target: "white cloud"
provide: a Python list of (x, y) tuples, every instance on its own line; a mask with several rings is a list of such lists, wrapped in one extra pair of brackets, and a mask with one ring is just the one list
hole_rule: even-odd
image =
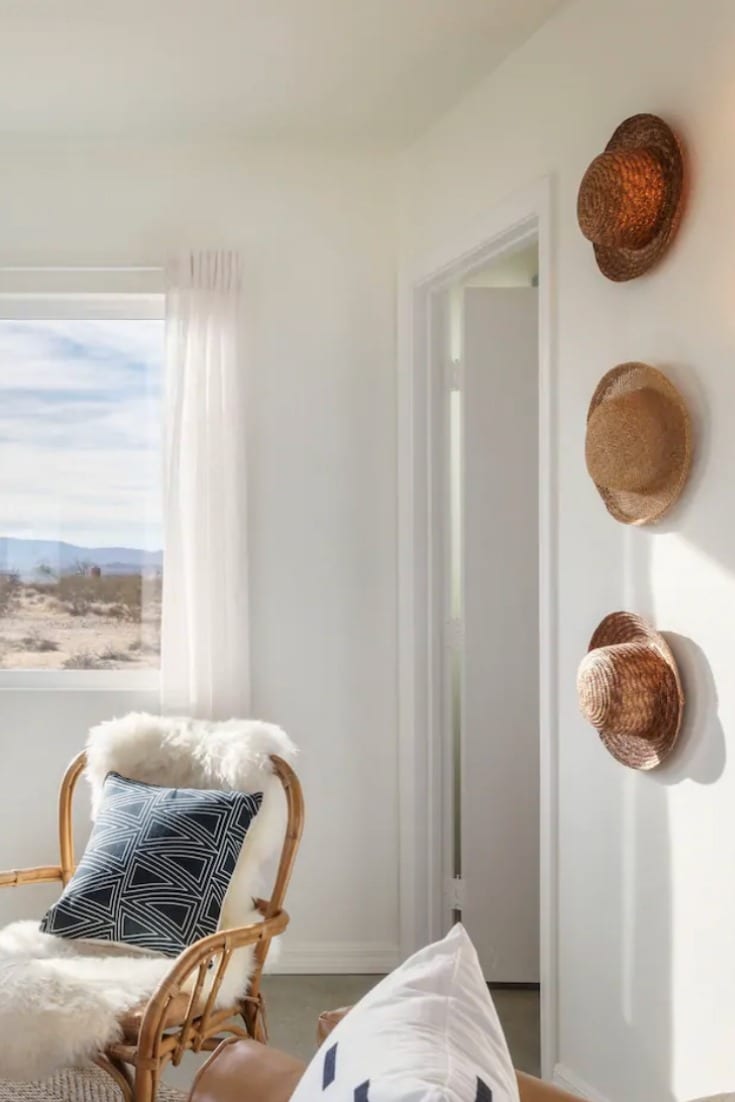
[(120, 544), (151, 547), (160, 546), (160, 398), (162, 355), (162, 324), (158, 322), (100, 321), (0, 322), (0, 535), (63, 539), (89, 545)]

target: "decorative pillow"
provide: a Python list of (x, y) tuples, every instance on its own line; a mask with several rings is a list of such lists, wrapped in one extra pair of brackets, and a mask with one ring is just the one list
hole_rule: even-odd
[(418, 952), (380, 983), (352, 1009), (327, 1038), (304, 1075), (290, 1102), (432, 1102), (519, 1102), (518, 1088), (505, 1038), (473, 946), (464, 928), (457, 924), (444, 940)]
[(263, 794), (248, 794), (232, 791), (166, 788), (134, 781), (111, 772), (105, 781), (102, 802), (85, 852), (75, 873), (58, 902), (47, 913), (40, 928), (46, 933), (73, 939), (97, 939), (120, 942), (174, 957), (197, 939), (216, 932), (223, 902), (250, 823), (259, 810)]

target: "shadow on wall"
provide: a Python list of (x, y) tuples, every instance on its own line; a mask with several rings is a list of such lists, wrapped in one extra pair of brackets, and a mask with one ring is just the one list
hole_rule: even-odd
[[(725, 419), (716, 417), (711, 398), (705, 390), (700, 370), (695, 366), (653, 361), (653, 365), (663, 371), (681, 392), (690, 415), (693, 441), (692, 467), (681, 498), (665, 516), (654, 525), (629, 530), (630, 545), (635, 547), (628, 579), (628, 591), (644, 605), (651, 600), (654, 564), (652, 552), (661, 537), (675, 537), (728, 573), (735, 574), (735, 546), (729, 521), (723, 517), (723, 504), (730, 501), (732, 482), (730, 456), (732, 448), (731, 438), (719, 439), (730, 427)], [(727, 394), (718, 393), (718, 406), (735, 409), (735, 371), (728, 375)], [(728, 462), (715, 462), (717, 454), (728, 456)]]
[[(589, 1012), (596, 1013), (595, 1003), (601, 1001), (599, 1026), (595, 1026), (594, 1037), (608, 1037), (594, 1083), (611, 1102), (680, 1102), (673, 1084), (672, 943), (671, 907), (673, 902), (669, 809), (670, 791), (657, 774), (628, 769), (609, 757), (602, 768), (606, 770), (606, 785), (613, 786), (615, 794), (609, 805), (611, 826), (617, 831), (613, 845), (608, 847), (610, 885), (603, 893), (599, 914), (599, 943), (607, 949), (601, 953), (601, 983), (597, 986), (591, 977)], [(688, 775), (687, 763), (696, 755), (687, 735), (677, 756), (678, 763), (666, 767), (671, 785), (677, 775)], [(613, 912), (605, 913), (605, 900)], [(603, 1005), (607, 996), (614, 1005)]]
[[(672, 564), (664, 584), (669, 588), (676, 585), (682, 569), (691, 566), (691, 553), (713, 560), (712, 567), (723, 567), (730, 574), (735, 574), (735, 543), (722, 519), (722, 502), (730, 499), (730, 468), (718, 471), (711, 461), (715, 438), (712, 408), (699, 375), (692, 368), (679, 365), (659, 364), (683, 394), (691, 418), (694, 448), (691, 472), (682, 497), (658, 524), (625, 530), (625, 606), (648, 617), (656, 628), (663, 631), (677, 659), (686, 697), (686, 709), (679, 744), (666, 763), (650, 776), (659, 783), (673, 785), (687, 779), (703, 784), (715, 783), (724, 772), (726, 753), (725, 734), (718, 715), (718, 700), (714, 678), (708, 659), (700, 646), (687, 636), (666, 630), (666, 622), (658, 622), (654, 589), (658, 565), (659, 540), (667, 543)], [(674, 542), (685, 552), (680, 559), (674, 548)], [(735, 374), (732, 384), (732, 401), (735, 406)]]
[(718, 714), (718, 698), (711, 668), (702, 649), (689, 638), (675, 632), (664, 632), (678, 663), (686, 700), (685, 716), (677, 746), (665, 763), (651, 774), (651, 779), (662, 785), (675, 785), (687, 779), (706, 785), (715, 783), (724, 773), (726, 761), (726, 744), (725, 733)]
[[(671, 860), (670, 789), (653, 774), (629, 769), (616, 762), (599, 744), (600, 817), (614, 837), (590, 842), (593, 852), (598, 851), (606, 862), (597, 900), (589, 904), (590, 921), (596, 922), (595, 951), (589, 962), (593, 972), (587, 977), (585, 1014), (591, 1019), (588, 1037), (597, 1050), (588, 1069), (579, 1065), (578, 1072), (611, 1102), (681, 1102), (674, 1090), (674, 1038), (672, 969), (673, 943), (671, 912), (673, 897)], [(693, 750), (683, 741), (678, 767), (682, 772)]]
[(662, 767), (649, 773), (632, 773), (626, 778), (621, 807), (622, 930), (621, 934), (622, 1020), (628, 1041), (621, 1055), (629, 1069), (629, 1102), (680, 1102), (680, 1096), (674, 1091), (673, 1004), (672, 872), (671, 867), (670, 788), (687, 780), (704, 786), (714, 783), (723, 773), (726, 760), (725, 735), (717, 713), (717, 697), (711, 669), (702, 649), (683, 635), (665, 633), (677, 658), (687, 698), (685, 717), (677, 746)]
[[(680, 603), (692, 614), (686, 618), (693, 634), (706, 641), (714, 593), (735, 573), (735, 542), (731, 537), (731, 527), (722, 523), (722, 503), (730, 499), (730, 471), (712, 462), (717, 446), (713, 410), (693, 369), (659, 364), (684, 394), (692, 420), (695, 449), (691, 476), (681, 499), (659, 525), (620, 530), (623, 570), (623, 583), (620, 607), (645, 615), (666, 637), (678, 662), (687, 703), (677, 746), (662, 767), (647, 774), (623, 769), (610, 759), (608, 777), (616, 789), (611, 821), (619, 823), (612, 876), (619, 880), (607, 897), (621, 903), (616, 915), (599, 915), (609, 931), (605, 939), (618, 972), (609, 989), (619, 1001), (618, 1008), (607, 1007), (606, 1021), (613, 1026), (615, 1053), (606, 1053), (607, 1082), (615, 1083), (619, 1096), (629, 1102), (682, 1102), (675, 1086), (673, 984), (674, 975), (672, 833), (671, 816), (679, 804), (675, 790), (681, 784), (713, 785), (724, 775), (728, 753), (714, 676), (705, 650), (686, 634), (667, 630), (672, 612), (676, 626), (681, 626)], [(733, 374), (732, 400), (735, 407), (735, 378)]]
[(626, 1102), (682, 1102), (674, 1089), (673, 1006), (672, 870), (671, 863), (670, 788), (685, 781), (706, 785), (713, 784), (723, 773), (726, 761), (725, 733), (718, 716), (717, 696), (710, 666), (701, 648), (688, 638), (675, 633), (665, 633), (678, 661), (687, 699), (685, 717), (677, 746), (663, 766), (649, 773), (628, 772), (621, 785), (619, 866), (620, 870), (621, 927), (619, 931), (622, 1051), (618, 1054), (625, 1067)]
[[(627, 772), (620, 782), (619, 831), (620, 918), (619, 945), (620, 1036), (622, 1043), (615, 1080), (624, 1082), (626, 1102), (682, 1102), (674, 1086), (673, 1013), (673, 977), (671, 813), (674, 787), (685, 782), (711, 786), (723, 775), (726, 764), (726, 738), (719, 716), (718, 696), (711, 666), (703, 649), (688, 636), (667, 630), (665, 606), (676, 607), (678, 587), (694, 555), (714, 559), (713, 568), (735, 572), (735, 547), (713, 520), (718, 514), (712, 498), (723, 492), (703, 480), (711, 455), (710, 411), (692, 378), (684, 380), (681, 372), (668, 372), (684, 392), (692, 413), (697, 451), (691, 478), (681, 502), (661, 524), (622, 532), (624, 567), (624, 595), (620, 606), (645, 615), (666, 636), (677, 659), (687, 702), (678, 744), (663, 766), (649, 773)], [(692, 578), (683, 582), (691, 594)]]

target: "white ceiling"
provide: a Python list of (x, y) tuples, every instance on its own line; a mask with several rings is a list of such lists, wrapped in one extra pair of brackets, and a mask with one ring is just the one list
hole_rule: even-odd
[(222, 138), (345, 139), (397, 143), (409, 141), (529, 36), (564, 0), (0, 0), (0, 137), (33, 138), (183, 139)]

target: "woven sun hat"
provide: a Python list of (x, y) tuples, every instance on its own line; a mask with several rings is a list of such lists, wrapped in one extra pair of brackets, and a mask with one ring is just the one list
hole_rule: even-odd
[(639, 525), (653, 522), (661, 517), (680, 496), (690, 471), (692, 456), (691, 424), (684, 401), (673, 383), (659, 370), (643, 363), (629, 362), (614, 367), (602, 378), (593, 395), (588, 412), (585, 451), (587, 469), (612, 516), (622, 523)]
[(665, 640), (638, 615), (621, 611), (609, 615), (601, 622), (590, 641), (588, 653), (579, 666), (577, 684), (580, 707), (583, 715), (597, 730), (604, 745), (617, 761), (632, 768), (646, 770), (657, 767), (673, 749), (680, 729), (684, 704), (684, 695), (674, 656)]
[(681, 218), (684, 193), (684, 168), (681, 148), (675, 135), (668, 125), (655, 115), (639, 114), (624, 121), (615, 131), (604, 152), (595, 158), (586, 171), (579, 188), (577, 210), (579, 224), (583, 234), (593, 243), (596, 260), (603, 274), (613, 281), (626, 281), (644, 274), (661, 258), (673, 239)]

